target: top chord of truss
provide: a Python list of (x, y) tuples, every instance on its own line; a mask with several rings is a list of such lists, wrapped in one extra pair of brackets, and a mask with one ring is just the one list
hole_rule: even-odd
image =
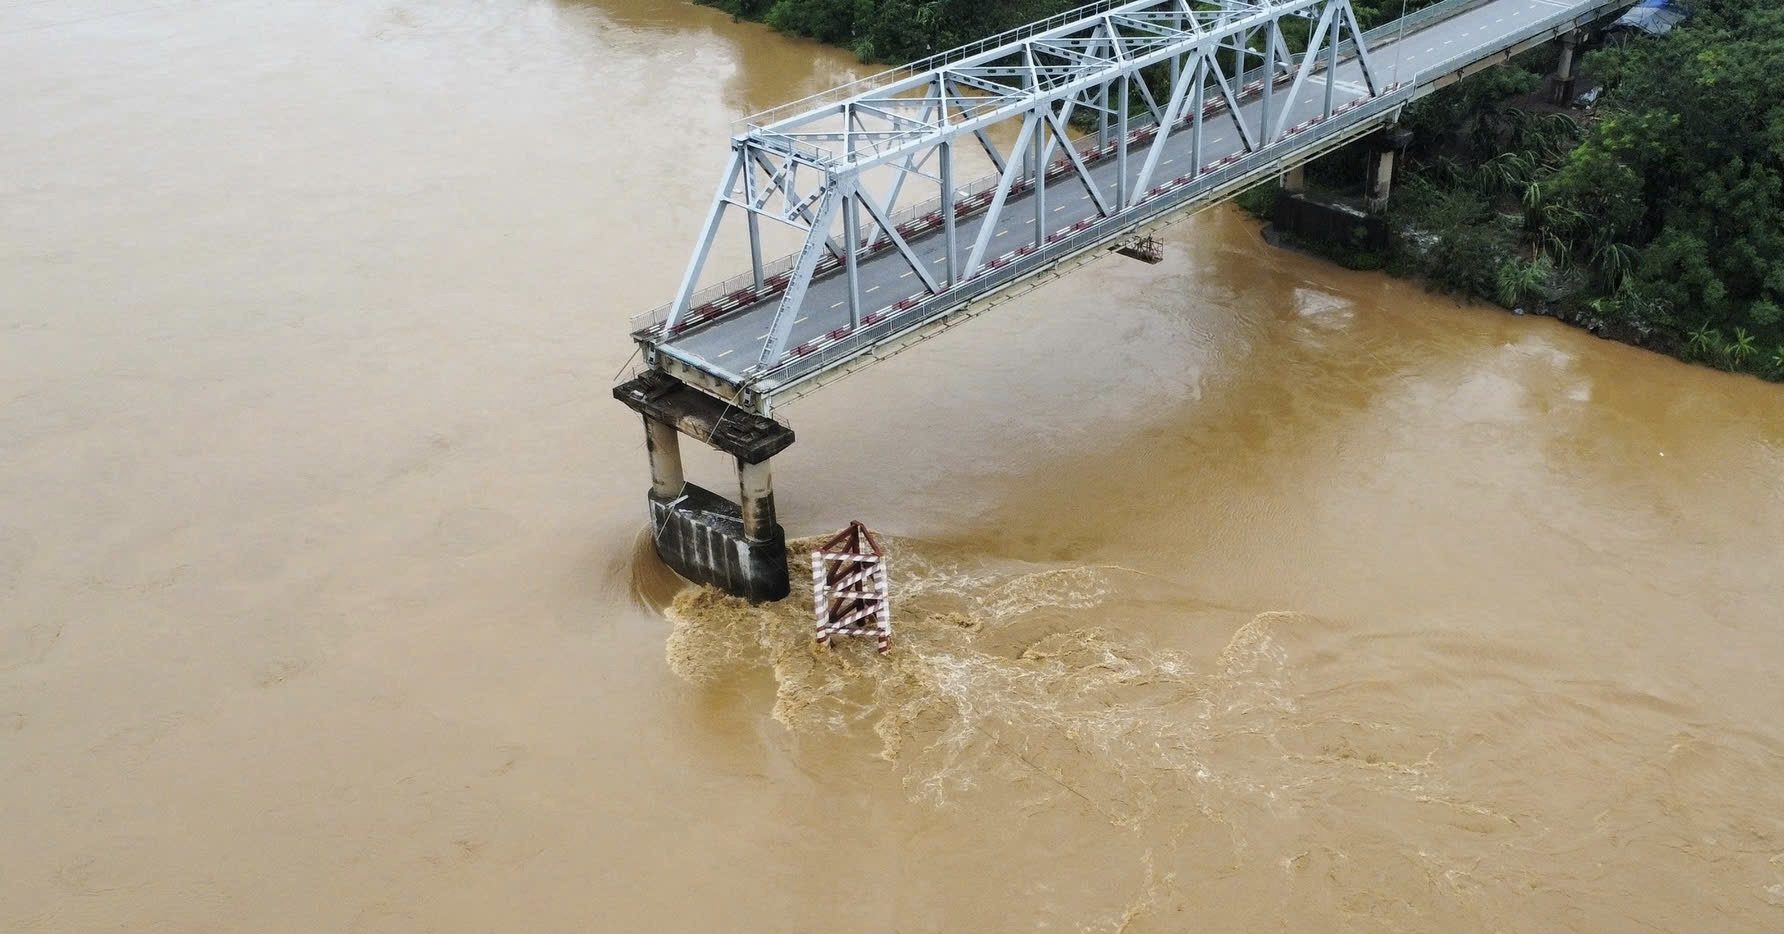
[(975, 131), (1033, 107), (1036, 99), (1071, 94), (1182, 53), (1185, 44), (1235, 42), (1286, 14), (1308, 16), (1306, 0), (1105, 0), (960, 48), (746, 118), (737, 137), (779, 151), (821, 168), (880, 163), (940, 137)]

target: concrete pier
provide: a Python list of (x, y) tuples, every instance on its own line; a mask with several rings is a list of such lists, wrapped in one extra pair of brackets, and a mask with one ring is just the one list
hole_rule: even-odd
[(1379, 214), (1385, 211), (1391, 194), (1394, 164), (1397, 152), (1405, 148), (1411, 140), (1411, 132), (1403, 130), (1388, 129), (1369, 136), (1368, 178), (1365, 191), (1366, 208), (1370, 214)]
[(651, 494), (666, 501), (679, 495), (685, 483), (679, 447), (679, 432), (671, 425), (645, 415), (646, 442), (652, 478)]
[(739, 458), (737, 462), (740, 492), (739, 500), (742, 526), (745, 539), (751, 542), (763, 542), (772, 539), (779, 527), (776, 522), (769, 461), (751, 464)]
[(1293, 195), (1305, 193), (1307, 189), (1305, 164), (1300, 164), (1290, 169), (1281, 176), (1281, 188), (1283, 193)]
[[(683, 577), (758, 602), (784, 599), (790, 588), (784, 532), (776, 520), (770, 470), (770, 459), (794, 442), (792, 430), (772, 420), (732, 407), (661, 372), (654, 370), (614, 388), (614, 396), (643, 416), (652, 477), (648, 501), (654, 549), (662, 560)], [(737, 465), (739, 497), (737, 503), (684, 480), (679, 447), (681, 435), (691, 436), (733, 457)]]
[(1366, 198), (1367, 210), (1374, 215), (1385, 211), (1391, 194), (1393, 168), (1395, 156), (1395, 152), (1391, 147), (1374, 150), (1370, 155), (1370, 164)]
[(1566, 106), (1572, 101), (1576, 84), (1576, 71), (1579, 46), (1583, 37), (1578, 29), (1567, 33), (1560, 37), (1561, 48), (1556, 70), (1552, 98), (1552, 103), (1561, 106)]

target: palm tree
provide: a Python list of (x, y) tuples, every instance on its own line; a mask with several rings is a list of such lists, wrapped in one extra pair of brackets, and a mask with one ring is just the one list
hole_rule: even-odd
[(1538, 154), (1544, 162), (1556, 163), (1564, 159), (1571, 144), (1577, 142), (1581, 133), (1581, 126), (1566, 113), (1551, 113), (1539, 116), (1534, 114), (1519, 128), (1521, 148)]
[(1555, 264), (1546, 253), (1539, 253), (1534, 260), (1526, 263), (1514, 258), (1506, 260), (1500, 267), (1497, 284), (1498, 297), (1501, 303), (1507, 307), (1519, 306), (1525, 298), (1546, 293), (1556, 270)]
[(1531, 158), (1520, 153), (1502, 153), (1481, 164), (1478, 174), (1480, 184), (1483, 189), (1495, 195), (1526, 188), (1535, 172), (1536, 164)]
[(1433, 164), (1433, 173), (1441, 180), (1440, 184), (1447, 188), (1453, 187), (1468, 175), (1461, 163), (1453, 157), (1445, 155), (1437, 158)]
[(1740, 366), (1755, 353), (1757, 349), (1754, 336), (1741, 327), (1736, 327), (1735, 332), (1735, 340), (1727, 346), (1727, 355), (1734, 366)]
[(1706, 321), (1690, 334), (1687, 343), (1687, 350), (1706, 360), (1710, 357), (1713, 350), (1721, 346), (1722, 340), (1718, 331), (1710, 327), (1709, 322)]
[(1613, 290), (1621, 289), (1632, 272), (1635, 264), (1639, 258), (1639, 252), (1629, 243), (1597, 243), (1591, 258), (1593, 266), (1602, 275), (1604, 283)]
[(1780, 344), (1776, 349), (1770, 360), (1774, 375), (1779, 378), (1784, 380), (1784, 344)]

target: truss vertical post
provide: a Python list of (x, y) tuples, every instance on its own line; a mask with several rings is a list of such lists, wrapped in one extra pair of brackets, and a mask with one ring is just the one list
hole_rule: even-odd
[[(914, 152), (905, 159), (901, 169), (894, 180), (886, 201), (886, 210), (895, 211), (903, 187), (910, 175), (915, 173), (927, 156)], [(945, 93), (942, 89), (943, 83), (939, 78), (935, 83), (933, 90), (934, 99), (926, 105), (922, 114), (922, 121), (927, 122), (933, 117), (938, 117), (943, 124), (947, 123), (945, 109)], [(871, 251), (878, 247), (884, 235), (876, 229), (867, 239), (866, 250)]]
[(751, 253), (751, 261), (753, 277), (753, 286), (760, 291), (765, 285), (765, 278), (759, 224), (759, 220), (755, 211), (748, 211), (747, 215)]
[(1192, 105), (1191, 147), (1190, 156), (1192, 176), (1200, 175), (1203, 162), (1204, 114), (1206, 95), (1206, 70), (1209, 65), (1209, 56), (1203, 55), (1198, 57), (1191, 80), (1193, 91)]
[(1275, 135), (1272, 131), (1272, 122), (1274, 97), (1275, 71), (1277, 64), (1277, 39), (1279, 32), (1273, 22), (1266, 30), (1265, 40), (1264, 73), (1261, 95), (1260, 115), (1258, 124), (1261, 132), (1261, 146), (1266, 147), (1272, 143)]
[(1341, 30), (1335, 16), (1332, 25), (1326, 37), (1326, 80), (1322, 113), (1324, 119), (1330, 119), (1334, 111), (1338, 69), (1338, 49)]
[(1121, 91), (1118, 103), (1118, 140), (1116, 149), (1117, 175), (1116, 207), (1118, 211), (1126, 208), (1128, 204), (1129, 184), (1128, 162), (1129, 136), (1129, 100), (1131, 96), (1131, 75), (1123, 74), (1121, 80)]
[(1106, 147), (1109, 143), (1110, 124), (1109, 105), (1109, 82), (1099, 85), (1098, 92), (1098, 107), (1099, 111), (1098, 124), (1098, 148)]
[[(1041, 118), (1041, 110), (1036, 109), (1031, 116), (1037, 123), (1032, 142), (1032, 157), (1036, 167), (1033, 178), (1033, 199), (1035, 207), (1034, 232), (1034, 246), (1038, 249), (1045, 245), (1046, 229), (1046, 200), (1047, 162), (1048, 156), (1042, 144), (1047, 132), (1047, 128)], [(1050, 110), (1051, 105), (1042, 105)]]
[(861, 298), (858, 263), (860, 234), (859, 199), (857, 195), (851, 195), (844, 202), (844, 230), (846, 258), (845, 262), (847, 279), (847, 302), (851, 327), (858, 327), (861, 319)]
[(756, 290), (761, 291), (765, 284), (765, 280), (759, 222), (756, 208), (759, 204), (755, 190), (755, 171), (745, 162), (743, 174), (745, 191), (746, 211), (750, 244), (753, 285)]
[(947, 288), (953, 288), (959, 281), (956, 217), (956, 202), (953, 167), (953, 141), (943, 141), (939, 146), (941, 199), (945, 257), (944, 271)]

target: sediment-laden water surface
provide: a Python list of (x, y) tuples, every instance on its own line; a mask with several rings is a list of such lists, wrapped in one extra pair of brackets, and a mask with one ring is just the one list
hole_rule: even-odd
[[(646, 482), (641, 427), (607, 392), (627, 366), (626, 317), (667, 299), (709, 200), (732, 119), (858, 75), (848, 57), (681, 3), (500, 1), (309, 3), (81, 0), (0, 5), (0, 12), (0, 615), (0, 929), (11, 931), (1186, 931), (1774, 931), (1784, 928), (1784, 614), (1784, 391), (1273, 250), (1235, 213), (1217, 209), (1169, 230), (1162, 266), (1107, 259), (786, 409), (801, 440), (776, 462), (777, 499), (791, 534), (815, 537), (860, 517), (891, 546), (896, 652), (811, 647), (808, 589), (764, 608), (681, 587), (641, 540)], [(726, 489), (728, 465), (690, 449), (691, 479)]]

